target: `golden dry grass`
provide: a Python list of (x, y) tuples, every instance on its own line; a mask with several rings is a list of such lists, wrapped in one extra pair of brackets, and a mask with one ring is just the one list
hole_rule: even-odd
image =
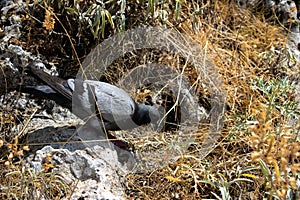
[(226, 92), (226, 102), (228, 107), (222, 138), (217, 147), (207, 158), (201, 161), (197, 160), (197, 148), (193, 153), (187, 152), (183, 158), (167, 167), (152, 172), (148, 174), (134, 175), (128, 177), (129, 188), (128, 193), (134, 199), (138, 198), (147, 199), (183, 199), (216, 198), (213, 193), (223, 198), (227, 197), (246, 199), (261, 199), (265, 197), (272, 198), (272, 193), (284, 199), (289, 189), (295, 195), (299, 194), (296, 188), (295, 180), (299, 179), (299, 140), (297, 134), (299, 127), (291, 127), (290, 123), (293, 118), (285, 109), (294, 109), (294, 115), (297, 111), (296, 103), (288, 108), (283, 105), (285, 101), (295, 102), (295, 94), (290, 80), (285, 82), (280, 79), (288, 74), (287, 66), (288, 56), (285, 52), (286, 38), (286, 32), (282, 27), (268, 24), (260, 13), (254, 14), (247, 10), (242, 9), (233, 4), (216, 1), (207, 7), (202, 15), (196, 17), (200, 25), (199, 30), (195, 32), (193, 28), (194, 19), (189, 16), (177, 29), (188, 35), (201, 44), (209, 56), (213, 60), (222, 76)]

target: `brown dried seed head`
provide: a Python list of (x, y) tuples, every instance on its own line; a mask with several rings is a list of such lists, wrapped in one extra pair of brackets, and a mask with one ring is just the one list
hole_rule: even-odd
[(8, 161), (7, 161), (3, 164), (7, 167), (10, 166), (10, 162)]
[(251, 159), (254, 161), (259, 161), (259, 160), (261, 157), (261, 153), (257, 151), (254, 151), (251, 155)]
[(294, 190), (297, 190), (298, 188), (298, 186), (297, 186), (295, 177), (292, 177), (289, 179), (289, 183)]
[(23, 150), (20, 150), (16, 152), (17, 157), (18, 156), (22, 156), (23, 154)]
[(12, 152), (8, 155), (8, 159), (12, 159), (14, 157)]
[(29, 149), (30, 151), (29, 146), (24, 146), (21, 148), (25, 151), (29, 151)]

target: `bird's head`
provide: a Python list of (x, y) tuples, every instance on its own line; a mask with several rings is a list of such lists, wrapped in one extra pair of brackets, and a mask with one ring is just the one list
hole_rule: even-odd
[(155, 107), (151, 106), (148, 107), (150, 107), (149, 110), (149, 116), (152, 124), (157, 124), (161, 118), (161, 114), (160, 113)]
[(146, 124), (151, 123), (155, 125), (157, 125), (159, 122), (161, 118), (161, 115), (159, 111), (155, 107), (147, 105), (139, 104), (138, 105), (137, 121), (138, 125), (142, 125)]

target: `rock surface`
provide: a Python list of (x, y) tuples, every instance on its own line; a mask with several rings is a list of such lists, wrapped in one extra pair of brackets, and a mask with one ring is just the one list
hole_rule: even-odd
[[(45, 146), (45, 147), (37, 151), (35, 155), (31, 155), (27, 158), (27, 162), (36, 172), (43, 171), (43, 163), (46, 157), (50, 152), (52, 160), (51, 163), (54, 164), (53, 172), (57, 172), (67, 184), (71, 186), (74, 191), (72, 192), (71, 197), (66, 199), (125, 199), (124, 191), (120, 182), (120, 175), (116, 169), (121, 167), (117, 159), (116, 151), (98, 146), (94, 146), (83, 150), (77, 150), (73, 152), (66, 149), (55, 149), (50, 146)], [(115, 162), (114, 166), (110, 165)]]

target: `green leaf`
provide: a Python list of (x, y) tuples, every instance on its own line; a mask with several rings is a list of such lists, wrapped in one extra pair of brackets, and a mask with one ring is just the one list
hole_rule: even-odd
[(105, 11), (103, 10), (101, 10), (101, 17), (102, 21), (101, 28), (101, 34), (102, 38), (104, 38), (105, 26), (106, 20), (105, 15)]
[(107, 10), (103, 10), (105, 11), (105, 14), (112, 28), (114, 29), (115, 26), (111, 15)]
[(259, 163), (260, 165), (260, 167), (264, 176), (268, 181), (269, 179), (270, 174), (271, 176), (271, 172), (267, 165), (264, 161), (260, 159)]

